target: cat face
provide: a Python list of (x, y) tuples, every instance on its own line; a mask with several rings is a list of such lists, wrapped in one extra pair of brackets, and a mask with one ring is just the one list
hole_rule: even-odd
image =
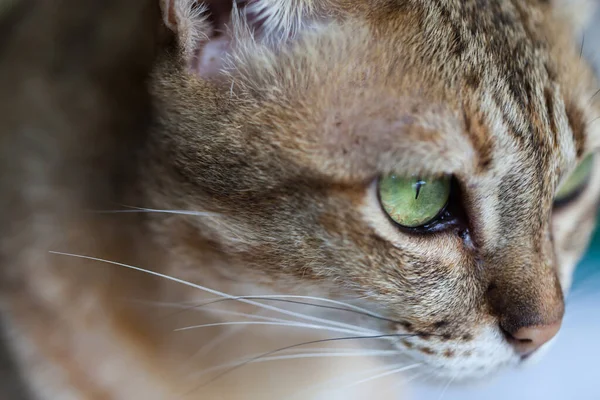
[(154, 90), (159, 116), (152, 150), (161, 164), (147, 167), (152, 173), (145, 185), (157, 207), (208, 211), (215, 217), (193, 220), (175, 215), (155, 221), (156, 230), (175, 248), (174, 261), (198, 266), (198, 278), (207, 264), (206, 254), (237, 271), (233, 279), (244, 282), (261, 280), (274, 290), (359, 298), (381, 318), (361, 318), (361, 323), (386, 335), (409, 358), (420, 361), (430, 375), (459, 380), (489, 374), (503, 366), (521, 363), (554, 337), (560, 326), (574, 266), (583, 253), (593, 229), (600, 187), (600, 159), (594, 156), (599, 140), (597, 82), (580, 54), (570, 25), (558, 16), (554, 5), (542, 1), (451, 2), (342, 1), (291, 1), (260, 0), (236, 3), (227, 33), (219, 33), (214, 24), (229, 20), (229, 9), (214, 2), (199, 7), (177, 2), (164, 5), (166, 24), (178, 33), (180, 55), (157, 68)]

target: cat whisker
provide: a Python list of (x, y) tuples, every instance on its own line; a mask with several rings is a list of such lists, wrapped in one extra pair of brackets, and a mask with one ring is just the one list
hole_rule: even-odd
[(400, 382), (396, 385), (395, 385), (396, 387), (401, 384), (406, 384), (415, 380), (424, 375), (424, 372), (418, 372), (402, 382)]
[(589, 101), (591, 102), (599, 93), (600, 95), (600, 89), (598, 89), (591, 97)]
[[(253, 357), (245, 362), (244, 365), (248, 364), (305, 359), (338, 358), (376, 357), (392, 357), (400, 355), (399, 351), (390, 350), (366, 350), (346, 349), (354, 351), (348, 351), (342, 352), (316, 348), (317, 349), (303, 349), (306, 350), (313, 350), (313, 352), (308, 352), (304, 351), (297, 354), (291, 354), (279, 356), (267, 357)], [(238, 362), (231, 362), (206, 369), (199, 372), (197, 376), (202, 376), (227, 368), (234, 368), (240, 364), (239, 360)], [(321, 385), (317, 385), (303, 390), (302, 393), (307, 393), (319, 388)], [(399, 365), (399, 364), (383, 367), (386, 371)], [(381, 366), (376, 369), (366, 371), (371, 372), (382, 371)], [(199, 389), (199, 387), (187, 393), (190, 394)], [(298, 394), (292, 398), (298, 398)]]
[(416, 363), (406, 366), (405, 366), (388, 371), (357, 381), (352, 384), (342, 388), (342, 390), (351, 388), (364, 383), (385, 377), (390, 375), (395, 374), (416, 368), (422, 365), (422, 363)]
[(367, 351), (345, 352), (328, 352), (306, 353), (295, 354), (262, 358), (253, 362), (262, 362), (283, 360), (287, 360), (307, 358), (336, 357), (373, 357), (398, 356), (399, 352), (391, 350), (381, 350), (379, 351)]
[(219, 217), (219, 213), (184, 210), (171, 210), (153, 209), (145, 208), (131, 207), (131, 209), (101, 210), (96, 210), (90, 211), (94, 213), (105, 214), (133, 213), (162, 213), (166, 214), (189, 215), (193, 216), (214, 217)]
[(363, 336), (340, 337), (308, 341), (288, 346), (287, 346), (264, 353), (238, 364), (215, 376), (201, 385), (195, 390), (208, 385), (228, 374), (254, 361), (282, 351), (291, 349), (307, 345), (314, 344), (328, 343), (349, 340), (387, 339), (397, 337), (411, 337), (418, 336), (415, 334), (379, 334), (381, 335)]
[(597, 117), (595, 118), (586, 124), (586, 126), (590, 126), (591, 125), (595, 122), (599, 120), (600, 120), (600, 117)]
[[(227, 301), (245, 299), (259, 300), (279, 302), (302, 305), (310, 306), (319, 308), (350, 312), (388, 322), (399, 323), (398, 321), (384, 317), (378, 314), (369, 311), (363, 308), (337, 301), (323, 298), (308, 296), (282, 295), (272, 295), (260, 296), (254, 295), (252, 296), (237, 296), (233, 298), (221, 298), (208, 300), (207, 302), (197, 304), (197, 305), (189, 307), (189, 309), (199, 308), (218, 303)], [(326, 302), (334, 304), (339, 304), (347, 308), (336, 307), (311, 303), (292, 300), (288, 300), (288, 298), (300, 298), (309, 299)], [(188, 309), (185, 309), (180, 312), (186, 311)]]
[(208, 355), (214, 349), (240, 331), (245, 327), (241, 326), (235, 326), (224, 332), (221, 334), (217, 335), (206, 343), (201, 346), (194, 354), (192, 354), (188, 360), (188, 364), (192, 364), (192, 361), (200, 357)]
[(404, 363), (396, 363), (396, 364), (380, 366), (357, 372), (348, 373), (311, 386), (306, 388), (290, 397), (289, 400), (298, 399), (305, 399), (310, 392), (327, 392), (331, 390), (327, 387), (336, 386), (344, 382), (351, 381), (355, 378), (359, 379), (364, 376), (369, 376), (393, 369), (395, 369), (405, 365)]
[[(339, 332), (357, 334), (365, 333), (358, 325), (355, 329), (351, 330), (329, 329), (329, 327), (318, 325), (303, 324), (299, 321), (256, 315), (256, 314), (245, 313), (227, 310), (215, 309), (209, 309), (210, 312), (215, 312), (219, 314), (238, 316), (252, 318), (256, 320), (269, 321), (275, 323), (279, 323), (283, 325), (297, 324), (297, 326), (319, 326), (323, 329)], [(185, 307), (176, 303), (148, 302), (141, 302), (144, 304), (150, 303), (153, 305), (156, 303), (161, 306), (170, 307)], [(184, 328), (180, 328), (175, 330), (176, 331), (191, 329), (197, 327), (204, 327), (204, 325), (197, 325)], [(243, 322), (252, 322), (250, 321), (239, 321), (238, 323), (228, 325), (242, 325)], [(226, 323), (222, 323), (220, 324), (226, 325)]]
[(452, 382), (455, 380), (458, 375), (456, 374), (450, 378), (448, 382), (444, 387), (438, 399), (439, 400), (443, 400), (443, 398)]
[(251, 326), (249, 325), (270, 326), (293, 327), (319, 330), (323, 330), (340, 333), (357, 334), (361, 334), (361, 331), (352, 330), (335, 328), (325, 326), (309, 324), (296, 323), (292, 321), (288, 322), (270, 322), (248, 321), (232, 321), (230, 322), (224, 322), (204, 324), (180, 328), (173, 330), (176, 332), (212, 327), (242, 325)]
[(291, 349), (283, 351), (281, 353), (288, 354), (303, 354), (308, 352), (319, 353), (317, 352), (336, 353), (355, 353), (359, 351), (368, 353), (373, 352), (384, 352), (381, 354), (392, 354), (392, 352), (395, 354), (402, 354), (396, 350), (386, 350), (378, 349), (360, 348), (358, 351), (357, 348), (347, 347), (338, 348), (322, 347), (307, 347), (309, 348)]
[[(324, 358), (347, 357), (375, 357), (398, 356), (400, 352), (392, 350), (364, 351), (355, 351), (353, 352), (304, 352), (296, 354), (292, 354), (277, 356), (247, 359), (243, 361), (245, 364), (251, 364), (267, 362), (278, 361), (312, 358)], [(240, 364), (240, 361), (234, 361), (209, 368), (198, 372), (198, 376), (202, 376), (222, 369), (236, 366)]]
[[(411, 376), (407, 379), (399, 379), (396, 383), (391, 385), (388, 389), (388, 391), (396, 391), (401, 385), (405, 385), (421, 377), (426, 374), (423, 372), (417, 372)], [(427, 380), (427, 378), (426, 377), (423, 381)]]
[[(377, 318), (386, 318), (381, 315), (361, 307), (345, 302), (322, 297), (314, 296), (297, 295), (277, 294), (269, 294), (267, 295), (260, 295), (242, 296), (238, 296), (238, 298), (253, 299), (299, 299), (312, 300), (319, 301), (342, 306), (350, 309), (368, 314)], [(206, 299), (207, 301), (222, 300), (220, 299), (214, 298), (212, 299)], [(298, 304), (315, 305), (310, 303), (300, 303)], [(346, 309), (340, 309), (346, 311)]]
[[(231, 367), (204, 383), (196, 389), (194, 391), (213, 382), (229, 373), (250, 363), (256, 360), (267, 357), (282, 351), (312, 344), (329, 343), (343, 341), (371, 340), (386, 339), (402, 337), (413, 337), (417, 335), (413, 334), (383, 334), (373, 331), (375, 335), (340, 337), (316, 340), (296, 344), (273, 350), (262, 354)], [(234, 298), (234, 296), (171, 276), (142, 268), (126, 264), (94, 257), (62, 252), (50, 251), (51, 254), (59, 255), (101, 262), (134, 270), (164, 279), (226, 298)], [(355, 329), (355, 326), (306, 315), (263, 304), (255, 301), (244, 299), (239, 299), (238, 301), (265, 309), (311, 321), (318, 322), (349, 329)]]
[[(191, 360), (209, 353), (213, 349), (226, 340), (234, 334), (239, 332), (244, 327), (239, 325), (222, 334), (217, 336), (206, 344), (201, 347), (197, 352), (190, 357), (190, 366), (191, 364)], [(323, 348), (316, 347), (312, 348), (292, 349), (282, 352), (288, 354), (321, 353), (327, 353), (331, 354), (336, 353), (356, 353), (356, 348)], [(364, 349), (360, 349), (365, 352), (374, 351), (381, 351), (381, 349)]]
[[(217, 309), (209, 308), (209, 312), (215, 312), (221, 314), (229, 315), (246, 317), (255, 319), (260, 320), (276, 322), (299, 322), (279, 318), (264, 316), (253, 313), (246, 313), (228, 310)], [(194, 310), (196, 307), (191, 308), (186, 306), (179, 303), (154, 302), (148, 301), (135, 301), (143, 304), (147, 304), (164, 307), (173, 308), (182, 308), (185, 310)]]
[[(171, 276), (131, 265), (94, 257), (62, 252), (50, 251), (51, 254), (59, 255), (101, 262), (109, 264), (123, 267), (141, 272), (177, 283), (222, 297), (235, 299), (235, 296), (200, 285), (196, 284)], [(355, 330), (356, 326), (340, 322), (328, 320), (299, 313), (264, 304), (259, 302), (243, 299), (238, 299), (237, 301), (280, 313), (286, 315), (306, 320), (330, 325), (348, 329)], [(377, 335), (379, 332), (367, 329), (363, 329), (362, 331)]]

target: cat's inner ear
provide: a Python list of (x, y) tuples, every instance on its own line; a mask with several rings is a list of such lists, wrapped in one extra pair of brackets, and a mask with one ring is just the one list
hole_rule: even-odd
[(206, 78), (216, 75), (222, 67), (222, 63), (230, 44), (230, 40), (227, 34), (226, 26), (229, 21), (233, 7), (233, 1), (213, 0), (200, 2), (189, 0), (161, 0), (163, 20), (166, 26), (176, 35), (178, 47), (183, 61), (188, 69)]
[(299, 6), (302, 2), (287, 0), (161, 0), (163, 19), (166, 26), (176, 34), (180, 51), (185, 62), (190, 70), (204, 78), (214, 77), (220, 73), (228, 56), (236, 44), (245, 40), (274, 45), (286, 40), (295, 34), (301, 24), (305, 7)]

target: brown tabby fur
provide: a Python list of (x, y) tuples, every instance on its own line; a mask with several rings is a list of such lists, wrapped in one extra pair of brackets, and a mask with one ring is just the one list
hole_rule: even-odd
[[(499, 330), (560, 322), (574, 266), (583, 253), (593, 228), (600, 190), (599, 159), (588, 187), (577, 199), (559, 208), (552, 206), (555, 191), (582, 158), (599, 149), (599, 96), (593, 97), (598, 84), (580, 52), (575, 19), (565, 11), (579, 7), (540, 0), (260, 0), (289, 11), (273, 32), (286, 40), (251, 39), (242, 24), (233, 26), (235, 45), (224, 72), (213, 78), (197, 77), (188, 68), (197, 46), (211, 36), (209, 21), (190, 13), (192, 1), (162, 2), (162, 11), (177, 43), (160, 24), (157, 4), (110, 1), (93, 7), (68, 0), (41, 2), (20, 0), (0, 11), (5, 35), (0, 43), (2, 92), (2, 221), (2, 315), (7, 339), (33, 396), (42, 399), (281, 399), (297, 394), (315, 384), (378, 364), (376, 357), (249, 364), (206, 384), (205, 369), (284, 346), (350, 334), (287, 327), (245, 328), (210, 351), (204, 347), (223, 334), (233, 334), (226, 326), (172, 332), (178, 327), (239, 319), (209, 307), (189, 308), (189, 302), (214, 297), (196, 288), (114, 264), (50, 253), (56, 251), (94, 257), (155, 271), (232, 295), (302, 295), (354, 301), (387, 319), (304, 306), (294, 311), (355, 326), (357, 330), (409, 336), (339, 343), (342, 348), (392, 346), (400, 352), (392, 361), (419, 361), (418, 372), (445, 381), (483, 377), (521, 361)], [(397, 229), (382, 212), (373, 186), (378, 177), (389, 172), (452, 174), (457, 181), (461, 222), (434, 234), (416, 234)], [(397, 378), (342, 390), (339, 398), (397, 398)], [(219, 309), (294, 319), (231, 300)], [(122, 205), (146, 208), (141, 213), (97, 213)], [(158, 305), (184, 305), (183, 311), (160, 313)], [(264, 301), (270, 306), (287, 309), (293, 305)], [(151, 67), (148, 100), (144, 77)]]

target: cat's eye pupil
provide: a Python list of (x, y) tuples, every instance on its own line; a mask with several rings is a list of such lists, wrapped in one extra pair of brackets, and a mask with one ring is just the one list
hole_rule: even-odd
[(420, 227), (432, 222), (445, 208), (450, 195), (450, 177), (428, 178), (413, 176), (404, 177), (397, 175), (390, 175), (380, 179), (379, 186), (379, 196), (383, 209), (394, 222), (403, 227), (412, 228)]
[(422, 186), (426, 184), (426, 182), (421, 180), (418, 180), (414, 185), (414, 186), (416, 192), (415, 199), (418, 199), (420, 191)]

